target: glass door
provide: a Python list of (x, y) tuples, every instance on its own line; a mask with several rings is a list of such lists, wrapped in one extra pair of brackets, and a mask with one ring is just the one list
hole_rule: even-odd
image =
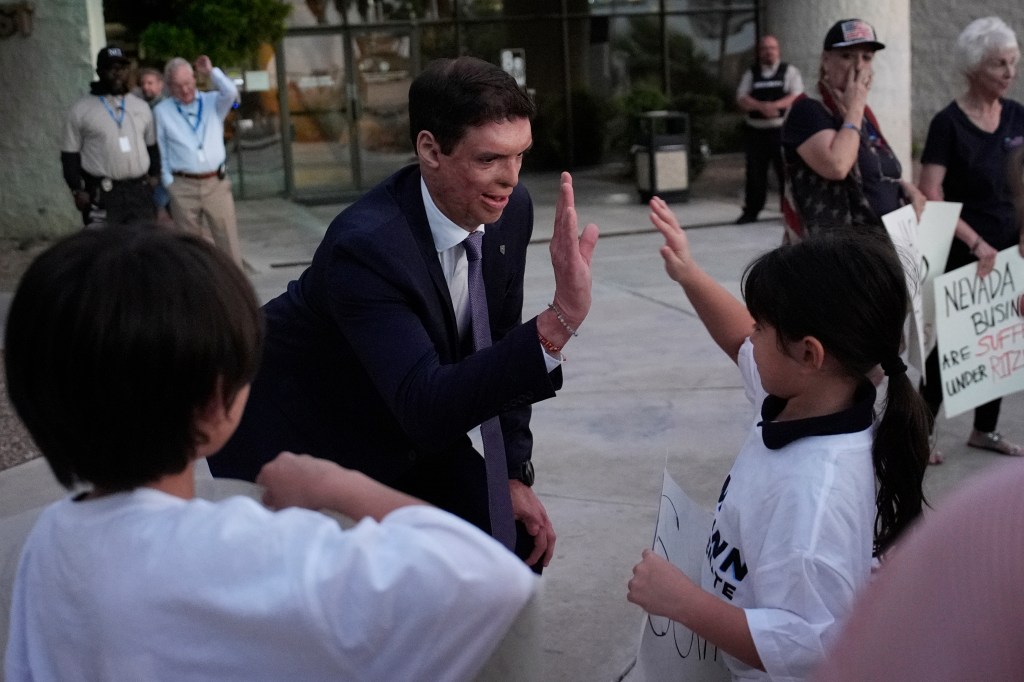
[(362, 190), (371, 187), (414, 159), (412, 143), (409, 136), (408, 91), (416, 70), (412, 59), (412, 38), (408, 29), (397, 27), (393, 29), (372, 29), (353, 31), (351, 42), (356, 123), (353, 161), (355, 162)]
[(287, 93), (288, 139), (291, 195), (300, 200), (331, 199), (364, 191), (414, 159), (408, 128), (408, 89), (414, 74), (412, 37), (408, 28), (394, 29), (339, 27), (337, 32), (309, 35), (292, 35), (285, 38), (281, 52)]
[(287, 36), (283, 44), (284, 81), (287, 88), (286, 101), (288, 128), (284, 133), (288, 136), (291, 193), (295, 198), (313, 200), (322, 197), (326, 199), (357, 190), (360, 184), (354, 161), (357, 154), (354, 125), (355, 115), (349, 76), (351, 59), (342, 34)]

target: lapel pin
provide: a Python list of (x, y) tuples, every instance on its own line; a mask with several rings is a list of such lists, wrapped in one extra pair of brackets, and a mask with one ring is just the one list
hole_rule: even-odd
[(502, 244), (499, 246), (499, 250), (502, 255), (506, 254), (505, 253), (505, 246), (506, 245)]

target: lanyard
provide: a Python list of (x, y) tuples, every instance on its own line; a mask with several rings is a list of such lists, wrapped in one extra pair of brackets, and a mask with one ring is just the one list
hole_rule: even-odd
[(118, 108), (120, 114), (116, 116), (105, 96), (100, 95), (99, 98), (103, 104), (108, 114), (120, 130), (124, 119), (126, 110), (125, 107), (125, 96), (122, 94), (121, 102)]
[(203, 118), (203, 97), (197, 97), (198, 103), (198, 111), (195, 123), (191, 123), (187, 114), (181, 107), (178, 101), (175, 99), (175, 105), (179, 113), (185, 120), (187, 124), (195, 135), (197, 139), (198, 145), (197, 150), (203, 150), (205, 134), (205, 125), (201, 134), (198, 132)]

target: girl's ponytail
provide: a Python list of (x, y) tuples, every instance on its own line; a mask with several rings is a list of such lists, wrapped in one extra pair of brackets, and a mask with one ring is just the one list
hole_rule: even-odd
[(888, 387), (883, 416), (876, 429), (872, 453), (878, 488), (876, 499), (875, 553), (880, 556), (921, 512), (924, 502), (922, 483), (929, 456), (928, 435), (933, 420), (929, 409), (907, 376), (905, 371), (892, 372), (888, 379)]

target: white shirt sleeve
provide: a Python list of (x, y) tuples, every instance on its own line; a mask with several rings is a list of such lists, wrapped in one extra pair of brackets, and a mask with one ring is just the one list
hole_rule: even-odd
[(81, 111), (76, 102), (71, 109), (65, 121), (63, 139), (61, 147), (61, 152), (74, 153), (81, 153), (81, 138), (80, 134), (81, 118)]
[(744, 71), (736, 91), (736, 98), (737, 102), (745, 96), (749, 94), (751, 90), (753, 77), (750, 69), (748, 68), (744, 70)]
[(799, 69), (791, 64), (789, 64), (784, 79), (784, 89), (787, 94), (801, 94), (805, 91), (801, 75)]
[(767, 394), (762, 386), (758, 370), (753, 355), (753, 346), (749, 336), (740, 347), (737, 357), (737, 365), (740, 371), (747, 399), (758, 410)]
[[(745, 609), (748, 625), (757, 650), (766, 671), (772, 680), (804, 680), (815, 666), (824, 660), (827, 648), (838, 633), (837, 621), (848, 613), (854, 597), (854, 588), (847, 575), (818, 558), (808, 555), (794, 555), (776, 563), (759, 567), (751, 576), (755, 592), (770, 601), (765, 607)], [(776, 601), (777, 606), (772, 606), (771, 601)]]
[[(488, 535), (460, 519), (433, 507), (413, 506), (393, 511), (379, 524), (366, 518), (344, 534), (344, 542), (315, 544), (315, 556), (305, 547), (309, 586), (309, 606), (339, 641), (363, 679), (461, 679), (474, 674), (492, 653), (536, 587), (536, 576), (514, 555)], [(381, 655), (381, 642), (386, 642), (389, 655)]]

